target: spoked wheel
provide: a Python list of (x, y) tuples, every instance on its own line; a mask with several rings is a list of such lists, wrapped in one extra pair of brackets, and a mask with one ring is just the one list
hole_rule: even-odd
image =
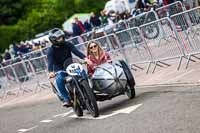
[(123, 69), (127, 79), (127, 92), (126, 93), (129, 98), (129, 99), (133, 99), (134, 98), (136, 94), (135, 93), (135, 81), (130, 69), (129, 68), (127, 64), (122, 60), (118, 61), (121, 63)]
[(158, 37), (160, 33), (160, 32), (159, 28), (157, 24), (152, 24), (150, 25), (145, 27), (144, 30), (144, 36), (148, 39), (154, 39)]
[(76, 115), (79, 117), (83, 116), (83, 111), (80, 105), (80, 102), (77, 100), (78, 101), (74, 102), (73, 109)]
[(84, 87), (85, 94), (84, 92), (86, 100), (84, 101), (87, 103), (85, 103), (88, 110), (93, 117), (98, 117), (99, 115), (99, 111), (95, 96), (91, 88), (90, 88), (88, 83), (87, 80), (85, 80), (81, 82), (82, 86), (83, 87)]
[(79, 117), (83, 116), (83, 109), (81, 105), (82, 105), (81, 102), (82, 101), (79, 91), (76, 90), (78, 90), (77, 87), (78, 87), (76, 83), (75, 82), (74, 86), (68, 86), (68, 88), (70, 91), (70, 97), (72, 98), (70, 98), (73, 102), (73, 106), (72, 107), (75, 114)]

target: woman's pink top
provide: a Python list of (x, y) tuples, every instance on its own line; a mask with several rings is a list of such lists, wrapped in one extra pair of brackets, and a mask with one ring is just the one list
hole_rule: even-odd
[(90, 65), (88, 64), (87, 66), (89, 76), (90, 75), (92, 75), (93, 74), (95, 70), (95, 66), (97, 66), (106, 62), (108, 61), (106, 60), (110, 60), (110, 55), (108, 53), (104, 52), (99, 59), (97, 59), (92, 55), (87, 56), (87, 58), (93, 63)]

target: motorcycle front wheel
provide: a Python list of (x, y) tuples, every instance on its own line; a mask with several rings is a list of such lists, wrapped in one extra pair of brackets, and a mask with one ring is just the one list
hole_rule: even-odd
[(84, 116), (83, 115), (83, 110), (80, 105), (80, 101), (79, 103), (78, 99), (76, 99), (76, 103), (75, 101), (73, 105), (73, 110), (78, 117)]
[(98, 117), (99, 115), (99, 111), (95, 96), (92, 90), (89, 86), (89, 84), (87, 80), (83, 80), (81, 84), (84, 91), (85, 99), (85, 103), (88, 110), (93, 117)]

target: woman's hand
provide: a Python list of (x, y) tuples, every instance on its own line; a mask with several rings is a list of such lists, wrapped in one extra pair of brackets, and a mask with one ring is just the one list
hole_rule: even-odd
[(84, 58), (84, 61), (89, 65), (93, 65), (93, 64), (88, 58)]

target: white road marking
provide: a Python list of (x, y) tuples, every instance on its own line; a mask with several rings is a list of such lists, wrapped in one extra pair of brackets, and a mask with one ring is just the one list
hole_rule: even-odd
[(123, 113), (128, 114), (135, 110), (141, 106), (142, 106), (142, 104), (139, 104), (132, 106), (122, 109), (115, 111), (113, 112), (119, 113)]
[(19, 129), (18, 132), (22, 132), (20, 133), (26, 132), (38, 127), (38, 125), (35, 126), (27, 129)]
[(74, 118), (89, 119), (94, 119), (98, 120), (101, 119), (105, 119), (109, 117), (111, 117), (115, 115), (123, 113), (121, 114), (128, 114), (135, 110), (141, 106), (142, 106), (142, 104), (138, 104), (138, 105), (131, 106), (126, 108), (115, 111), (113, 111), (113, 113), (105, 115), (100, 115), (99, 117), (95, 118), (90, 115), (86, 115), (81, 117), (78, 117), (75, 115), (68, 116)]
[(53, 121), (54, 120), (43, 120), (39, 122), (43, 123), (49, 123)]
[(72, 110), (69, 111), (69, 112), (58, 114), (53, 116), (53, 118), (60, 117), (64, 117), (68, 115), (74, 111)]
[(73, 110), (71, 110), (68, 112), (63, 114), (62, 117), (66, 117), (67, 116), (73, 112)]

